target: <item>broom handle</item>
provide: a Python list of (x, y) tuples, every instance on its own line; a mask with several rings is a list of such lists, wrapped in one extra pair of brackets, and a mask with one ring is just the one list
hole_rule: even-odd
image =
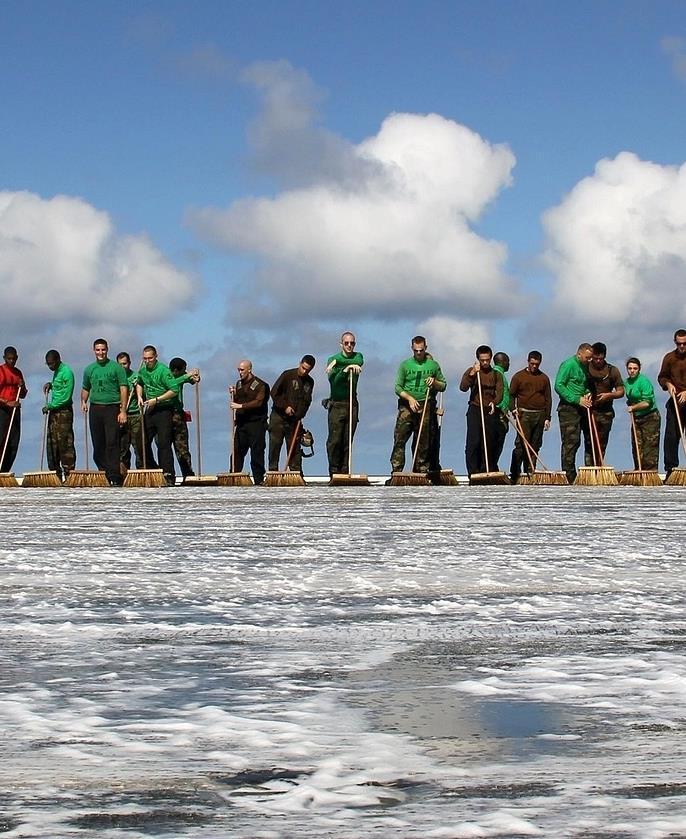
[(524, 435), (519, 432), (519, 429), (512, 419), (508, 415), (508, 419), (515, 429), (520, 436), (525, 445), (527, 452), (530, 452), (532, 456), (536, 456), (537, 464), (541, 466), (542, 470), (548, 472), (553, 471), (548, 467), (547, 467), (540, 457), (539, 453), (535, 451), (529, 442)]
[(672, 397), (674, 402), (675, 407), (675, 411), (681, 439), (682, 445), (686, 455), (686, 438), (685, 438), (683, 425), (680, 414), (680, 407), (675, 393)]
[[(589, 409), (589, 416), (591, 424), (592, 438), (595, 437), (597, 456), (596, 466), (605, 467), (605, 464), (603, 454), (596, 422), (591, 409)], [(594, 459), (595, 461), (595, 454)]]
[(296, 442), (298, 438), (301, 424), (301, 420), (298, 420), (296, 424), (295, 428), (290, 444), (288, 451), (285, 467), (283, 471), (288, 471), (292, 457), (295, 447)]
[(85, 452), (85, 461), (86, 471), (90, 471), (89, 464), (89, 446), (88, 423), (88, 412), (83, 412), (84, 424), (84, 430)]
[(145, 418), (144, 420), (145, 412), (141, 407), (140, 411), (141, 423), (141, 439), (142, 445), (143, 467), (144, 470), (147, 469), (147, 444), (145, 428)]
[[(8, 428), (3, 447), (2, 454), (0, 458), (0, 469), (4, 461), (5, 456), (8, 446), (9, 441), (17, 406), (15, 405), (12, 410), (9, 423)], [(21, 386), (18, 386), (16, 399), (19, 400), (21, 390)]]
[(484, 457), (486, 465), (486, 473), (490, 472), (490, 468), (488, 456), (488, 450), (486, 432), (484, 410), (482, 398), (482, 392), (480, 375), (480, 371), (477, 371), (477, 379), (479, 399), (481, 423), (484, 452)]
[(586, 408), (587, 413), (587, 417), (589, 432), (591, 438), (592, 456), (594, 467), (598, 467), (598, 461), (597, 457), (595, 440), (593, 430), (593, 420), (591, 408)]
[(523, 427), (517, 413), (515, 415), (516, 430), (524, 444), (524, 447), (529, 465), (532, 474), (535, 470), (535, 468), (531, 452), (531, 447), (525, 435)]
[(198, 381), (195, 385), (195, 401), (196, 423), (196, 447), (197, 473), (200, 478), (202, 475), (201, 438), (201, 423), (200, 400), (200, 382)]
[(419, 428), (413, 453), (412, 468), (411, 472), (415, 471), (416, 460), (418, 452), (421, 436), (423, 430), (425, 417), (429, 400), (428, 387), (427, 390), (420, 420)]
[[(44, 471), (44, 464), (47, 445), (47, 434), (49, 414), (50, 413), (46, 412), (44, 418), (44, 423), (42, 441), (40, 460), (40, 472)], [(48, 393), (45, 396), (45, 406), (47, 406), (49, 400)]]
[(636, 457), (638, 465), (638, 471), (643, 471), (642, 466), (642, 461), (637, 432), (636, 424), (634, 415), (633, 410), (630, 414), (632, 432), (636, 453)]
[(348, 475), (352, 475), (352, 444), (353, 436), (352, 432), (353, 422), (353, 372), (351, 368), (349, 371), (349, 406), (348, 451)]
[(231, 447), (229, 461), (229, 473), (234, 473), (234, 466), (236, 458), (236, 411), (229, 406), (231, 426)]

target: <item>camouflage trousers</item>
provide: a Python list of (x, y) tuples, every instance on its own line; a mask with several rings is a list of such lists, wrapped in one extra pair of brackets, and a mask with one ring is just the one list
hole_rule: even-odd
[[(536, 454), (542, 446), (545, 422), (545, 412), (519, 409), (517, 415), (524, 437)], [(530, 473), (532, 464), (535, 471), (537, 460), (535, 454), (531, 454), (531, 465), (527, 451), (519, 433), (516, 436), (511, 461), (510, 472), (511, 480), (515, 482), (523, 470)]]
[(661, 419), (659, 411), (655, 411), (643, 417), (634, 417), (640, 453), (640, 466), (637, 455), (635, 441), (632, 433), (632, 451), (635, 469), (650, 470), (657, 470), (658, 466)]
[(594, 462), (593, 455), (593, 446), (597, 447), (597, 441), (595, 437), (592, 443), (590, 431), (587, 422), (584, 430), (584, 461), (586, 466), (600, 466), (605, 454), (608, 443), (610, 431), (614, 420), (614, 410), (608, 411), (599, 411), (593, 410), (592, 413), (597, 431), (600, 444), (600, 453), (596, 454), (597, 463)]
[(423, 406), (420, 402), (420, 409), (417, 413), (412, 411), (405, 405), (399, 408), (394, 433), (394, 442), (391, 457), (391, 468), (393, 472), (400, 472), (404, 470), (405, 464), (405, 451), (408, 440), (412, 437), (412, 449), (417, 451), (414, 471), (421, 472), (428, 472), (430, 468), (429, 462), (432, 449), (431, 443), (432, 429), (435, 424), (432, 419), (433, 408), (431, 402), (427, 408), (423, 426), (418, 441), (417, 439), (420, 429)]
[(581, 443), (581, 435), (583, 430), (584, 435), (588, 435), (588, 424), (586, 410), (576, 405), (561, 403), (558, 409), (558, 416), (561, 439), (561, 466), (571, 485), (576, 478), (576, 455)]
[(48, 412), (47, 441), (47, 458), (48, 468), (56, 473), (60, 480), (67, 477), (70, 472), (76, 467), (76, 455), (74, 443), (73, 418), (73, 409), (71, 405)]
[[(135, 466), (138, 470), (144, 468), (143, 443), (142, 434), (141, 417), (138, 412), (137, 414), (127, 414), (127, 423), (121, 428), (120, 445), (120, 458), (127, 470), (131, 468), (131, 447), (133, 447), (135, 454)], [(145, 462), (146, 468), (157, 468), (157, 464)]]
[[(348, 449), (350, 405), (348, 401), (330, 401), (328, 408), (328, 422), (327, 455), (330, 475), (349, 472), (349, 453)], [(353, 438), (359, 419), (359, 410), (358, 403), (354, 400), (352, 408), (352, 432)]]
[(194, 475), (193, 471), (189, 446), (188, 425), (183, 410), (172, 410), (172, 440), (174, 450), (181, 474), (183, 478)]

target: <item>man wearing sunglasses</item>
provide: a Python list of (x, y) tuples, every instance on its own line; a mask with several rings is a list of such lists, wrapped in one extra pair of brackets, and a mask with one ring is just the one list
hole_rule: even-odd
[[(340, 351), (327, 360), (326, 372), (330, 383), (330, 398), (326, 400), (328, 413), (327, 453), (330, 476), (349, 473), (349, 435), (354, 436), (358, 421), (359, 407), (357, 397), (357, 386), (364, 360), (362, 354), (356, 350), (356, 338), (352, 332), (343, 332), (340, 341)], [(352, 401), (350, 391), (352, 387)]]
[(682, 427), (686, 426), (686, 329), (678, 329), (674, 334), (675, 349), (664, 356), (658, 378), (658, 382), (663, 389), (669, 393), (670, 398), (666, 406), (666, 423), (664, 441), (664, 464), (667, 477), (679, 464), (679, 449), (680, 431), (676, 411), (678, 407)]

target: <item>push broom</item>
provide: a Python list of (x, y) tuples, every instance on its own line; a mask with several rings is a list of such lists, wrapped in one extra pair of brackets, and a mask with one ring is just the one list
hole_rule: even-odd
[(579, 467), (575, 481), (575, 485), (584, 486), (615, 486), (619, 483), (615, 472), (612, 467), (605, 465), (597, 427), (591, 408), (587, 408), (587, 414), (594, 466), (585, 466)]
[[(664, 484), (671, 486), (686, 486), (686, 468), (676, 467), (672, 471)], [(675, 410), (682, 446), (686, 456), (686, 438), (684, 434), (684, 429), (680, 414), (680, 407), (675, 394), (672, 397), (674, 402)]]
[(283, 471), (267, 471), (264, 480), (264, 486), (269, 487), (301, 487), (306, 485), (304, 479), (299, 471), (289, 469), (295, 447), (300, 437), (301, 421), (298, 420), (293, 433), (289, 447), (285, 466)]
[(124, 479), (123, 486), (126, 488), (163, 488), (167, 486), (162, 468), (147, 468), (147, 456), (148, 446), (145, 428), (145, 412), (141, 406), (141, 439), (143, 463), (143, 469), (129, 469)]
[(620, 478), (620, 485), (629, 486), (661, 486), (662, 482), (657, 471), (658, 470), (644, 470), (642, 466), (641, 452), (634, 413), (630, 412), (631, 427), (638, 468), (637, 470), (624, 471)]
[(104, 471), (91, 471), (89, 468), (89, 450), (88, 417), (87, 412), (83, 412), (84, 432), (85, 470), (72, 470), (69, 475), (64, 485), (71, 488), (85, 488), (108, 487), (109, 485)]
[[(508, 414), (508, 419), (515, 429), (523, 443), (530, 467), (530, 472), (528, 476), (520, 476), (517, 482), (519, 484), (527, 484), (543, 486), (564, 485), (568, 485), (568, 479), (564, 472), (551, 470), (542, 461), (539, 454), (535, 450), (526, 437), (523, 427), (518, 417), (514, 422)], [(536, 465), (540, 465), (541, 469), (536, 471)]]
[(475, 473), (470, 476), (469, 481), (471, 485), (508, 485), (511, 483), (507, 475), (501, 471), (495, 471), (491, 472), (489, 462), (488, 450), (483, 402), (480, 372), (478, 370), (476, 374), (478, 388), (481, 425), (482, 433), (482, 439), (486, 472), (482, 473)]
[(349, 397), (348, 420), (348, 473), (334, 473), (330, 478), (329, 486), (371, 486), (366, 474), (352, 474), (353, 426), (353, 371), (349, 369)]
[(218, 486), (218, 476), (210, 475), (203, 475), (202, 470), (201, 422), (201, 412), (200, 407), (201, 403), (200, 396), (200, 382), (195, 383), (195, 401), (196, 423), (196, 464), (197, 472), (195, 476), (189, 476), (184, 479), (183, 484), (187, 486)]
[[(0, 457), (0, 467), (5, 458), (14, 420), (16, 414), (17, 406), (15, 405), (12, 410), (6, 436), (4, 442), (2, 453)], [(0, 473), (0, 488), (18, 487), (19, 485), (13, 473), (10, 472)], [(21, 389), (21, 385), (17, 389), (17, 394), (16, 399), (19, 400)]]
[(423, 432), (429, 399), (427, 391), (422, 411), (414, 449), (413, 451), (412, 468), (411, 472), (393, 472), (390, 478), (386, 483), (387, 486), (426, 486), (430, 484), (429, 478), (427, 473), (415, 471), (416, 462), (421, 436)]
[(236, 472), (234, 466), (236, 459), (236, 411), (229, 406), (229, 411), (231, 426), (231, 451), (229, 457), (229, 472), (225, 473), (219, 473), (217, 477), (218, 486), (239, 487), (253, 485), (250, 475), (244, 472)]
[[(431, 473), (435, 475), (435, 485), (444, 486), (454, 486), (458, 485), (458, 481), (452, 469), (441, 469), (436, 473)], [(437, 438), (435, 444), (437, 451), (440, 451), (441, 430), (443, 417), (443, 393), (441, 390), (438, 394), (437, 417)]]
[[(22, 481), (22, 487), (37, 488), (62, 487), (62, 484), (55, 471), (44, 471), (44, 465), (47, 446), (49, 412), (45, 411), (40, 458), (39, 472), (25, 472)], [(45, 404), (47, 407), (48, 401), (48, 397), (46, 394)]]

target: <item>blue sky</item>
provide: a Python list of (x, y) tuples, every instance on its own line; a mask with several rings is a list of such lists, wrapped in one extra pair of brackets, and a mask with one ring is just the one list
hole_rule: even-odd
[[(686, 195), (683, 179), (686, 72), (686, 7), (680, 2), (351, 3), (5, 2), (0, 29), (2, 192), (13, 198), (11, 225), (0, 207), (0, 273), (13, 301), (1, 317), (4, 342), (16, 344), (34, 389), (24, 411), (25, 434), (18, 468), (35, 468), (40, 422), (38, 389), (44, 352), (55, 344), (79, 372), (88, 361), (91, 340), (105, 330), (115, 352), (125, 347), (136, 357), (144, 342), (158, 343), (163, 357), (182, 355), (202, 368), (206, 469), (224, 468), (226, 442), (224, 392), (238, 358), (248, 355), (267, 380), (296, 363), (303, 351), (317, 354), (317, 400), (327, 394), (323, 368), (342, 328), (353, 328), (367, 357), (358, 466), (371, 472), (386, 471), (394, 416), (393, 373), (414, 333), (423, 329), (451, 380), (443, 460), (462, 472), (464, 398), (453, 385), (482, 338), (509, 352), (518, 370), (532, 341), (540, 347), (549, 373), (583, 340), (606, 340), (615, 363), (638, 351), (651, 373), (686, 315), (677, 290), (686, 253)], [(318, 446), (313, 471), (324, 472), (324, 411), (311, 409)], [(625, 428), (614, 442), (617, 466), (628, 462)], [(417, 149), (434, 173), (428, 179), (412, 162)], [(460, 260), (473, 244), (476, 251), (449, 276), (450, 255)], [(14, 244), (26, 237), (34, 247), (30, 260)], [(545, 447), (556, 462), (557, 429)], [(366, 219), (359, 244), (352, 231), (358, 218)], [(383, 290), (372, 294), (376, 273), (384, 278)], [(660, 287), (661, 304), (645, 307)], [(58, 195), (71, 199), (62, 207), (50, 203)], [(302, 243), (310, 220), (313, 241)], [(436, 183), (445, 169), (447, 188)]]

